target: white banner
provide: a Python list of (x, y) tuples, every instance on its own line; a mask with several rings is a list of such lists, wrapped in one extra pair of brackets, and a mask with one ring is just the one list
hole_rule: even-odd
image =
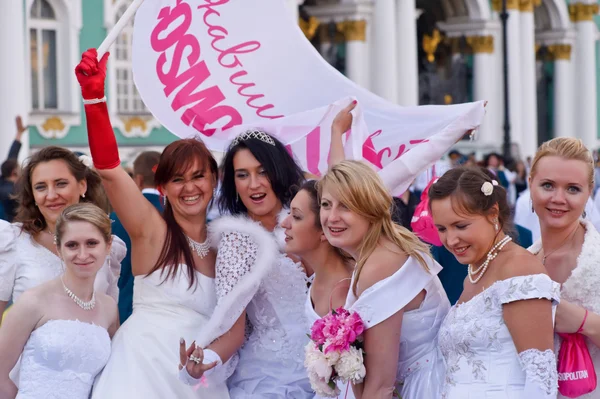
[(164, 126), (179, 137), (200, 136), (211, 150), (225, 151), (232, 137), (249, 127), (261, 128), (276, 136), (291, 149), (304, 169), (318, 176), (326, 170), (329, 147), (331, 123), (337, 112), (354, 98), (358, 100), (352, 131), (345, 147), (349, 158), (364, 158), (379, 170), (415, 146), (421, 147), (406, 166), (413, 176), (438, 159), (467, 131), (478, 127), (484, 115), (483, 102), (447, 106), (400, 107), (390, 103), (353, 83), (328, 64), (306, 39), (289, 13), (283, 0), (146, 0), (138, 10), (134, 23), (133, 69), (136, 86), (147, 107)]

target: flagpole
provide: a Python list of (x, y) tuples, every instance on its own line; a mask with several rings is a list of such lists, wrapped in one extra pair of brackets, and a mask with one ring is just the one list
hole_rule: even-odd
[(106, 37), (97, 49), (98, 59), (101, 59), (103, 55), (107, 52), (109, 48), (117, 38), (133, 17), (138, 9), (141, 5), (144, 0), (133, 0), (133, 1), (110, 31)]

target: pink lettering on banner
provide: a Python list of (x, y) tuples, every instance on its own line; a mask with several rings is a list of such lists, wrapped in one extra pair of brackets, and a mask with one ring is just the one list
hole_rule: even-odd
[[(206, 136), (212, 136), (216, 129), (207, 129), (206, 125), (212, 125), (223, 119), (227, 120), (222, 129), (227, 129), (242, 123), (242, 118), (239, 112), (233, 107), (221, 104), (226, 99), (219, 87), (215, 85), (198, 90), (203, 83), (211, 76), (205, 61), (200, 61), (201, 50), (199, 42), (193, 35), (187, 33), (192, 21), (192, 11), (189, 5), (181, 0), (177, 0), (175, 7), (163, 7), (158, 14), (158, 22), (153, 31), (150, 39), (153, 50), (159, 53), (156, 68), (158, 78), (164, 86), (165, 95), (169, 97), (175, 89), (181, 88), (172, 100), (171, 107), (175, 112), (183, 107), (188, 107), (182, 114), (181, 120)], [(166, 73), (164, 69), (167, 62), (167, 56), (165, 52), (175, 45), (171, 67)], [(183, 54), (186, 47), (191, 50), (186, 59), (190, 67), (180, 72)], [(161, 35), (171, 29), (166, 35)], [(180, 24), (172, 27), (176, 23)]]
[[(230, 83), (238, 87), (237, 91), (239, 95), (246, 98), (246, 103), (249, 107), (254, 109), (257, 116), (266, 119), (276, 119), (285, 116), (280, 114), (270, 115), (265, 113), (276, 106), (270, 103), (262, 104), (257, 104), (258, 100), (265, 98), (265, 94), (257, 93), (248, 93), (249, 89), (256, 87), (256, 83), (240, 81), (240, 78), (248, 76), (248, 72), (242, 68), (244, 66), (239, 56), (253, 53), (260, 49), (261, 45), (257, 40), (248, 41), (229, 47), (219, 46), (219, 42), (226, 40), (229, 34), (228, 30), (214, 22), (214, 19), (221, 16), (216, 7), (229, 3), (229, 0), (204, 0), (205, 4), (198, 6), (198, 10), (204, 10), (203, 21), (207, 28), (208, 35), (212, 37), (211, 46), (218, 54), (217, 62), (223, 67), (229, 69), (242, 69), (233, 73), (229, 79)], [(211, 21), (208, 18), (212, 16)]]
[(319, 170), (319, 164), (321, 152), (321, 136), (321, 130), (319, 125), (308, 134), (306, 140), (307, 169), (307, 171), (319, 177), (321, 174)]
[[(378, 151), (376, 150), (372, 140), (372, 138), (379, 136), (382, 132), (382, 130), (377, 130), (368, 137), (364, 143), (362, 152), (363, 158), (378, 168), (381, 169), (390, 162), (391, 162), (410, 150), (406, 144), (400, 144), (395, 152), (391, 147), (385, 147)], [(418, 139), (414, 140), (409, 140), (409, 145), (412, 146), (429, 141), (426, 139)], [(394, 151), (396, 155), (392, 157)]]

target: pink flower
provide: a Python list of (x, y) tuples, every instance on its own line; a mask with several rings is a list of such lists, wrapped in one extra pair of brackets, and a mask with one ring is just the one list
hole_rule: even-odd
[(324, 317), (320, 319), (316, 320), (312, 327), (311, 328), (311, 340), (317, 345), (321, 345), (325, 343), (326, 339), (325, 334), (324, 336), (323, 330), (325, 326), (325, 322)]

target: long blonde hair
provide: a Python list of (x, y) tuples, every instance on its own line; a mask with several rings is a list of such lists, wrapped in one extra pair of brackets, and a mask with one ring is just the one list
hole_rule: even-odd
[(587, 164), (589, 177), (588, 183), (591, 191), (594, 186), (594, 160), (590, 151), (580, 139), (565, 137), (558, 137), (543, 143), (538, 149), (532, 162), (530, 174), (531, 178), (533, 178), (537, 169), (537, 164), (541, 158), (548, 156), (557, 156), (569, 160), (577, 160), (582, 161)]
[(358, 250), (358, 259), (356, 259), (356, 275), (352, 290), (356, 295), (356, 286), (363, 267), (367, 260), (376, 248), (382, 238), (387, 238), (409, 256), (416, 258), (425, 269), (429, 270), (424, 254), (429, 254), (429, 248), (412, 233), (402, 226), (395, 224), (392, 220), (391, 211), (393, 203), (392, 197), (377, 174), (367, 165), (358, 161), (343, 161), (333, 166), (318, 183), (319, 200), (325, 187), (333, 193), (341, 203), (345, 205), (349, 210), (366, 219), (370, 222), (370, 226)]

